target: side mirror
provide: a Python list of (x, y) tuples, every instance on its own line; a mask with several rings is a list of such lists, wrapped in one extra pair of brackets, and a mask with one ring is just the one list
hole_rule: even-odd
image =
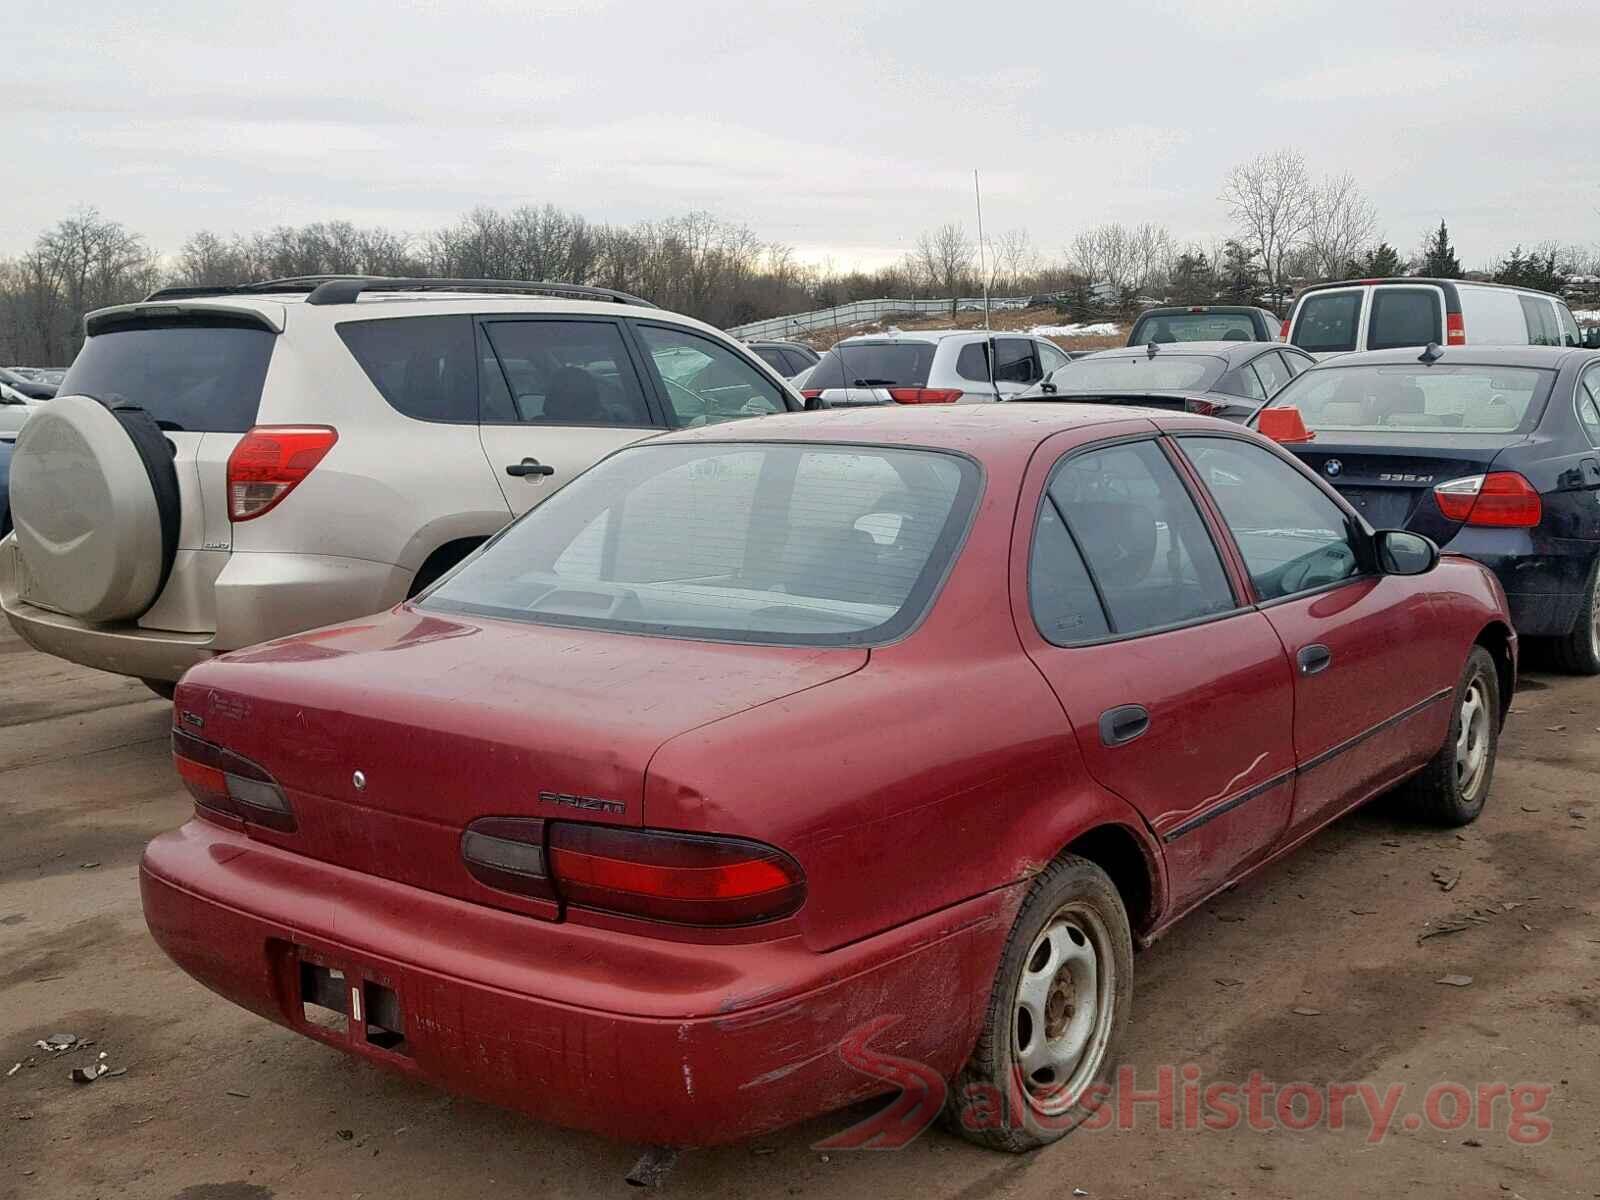
[(1582, 347), (1594, 349), (1600, 348), (1600, 326), (1589, 326), (1582, 329)]
[(831, 408), (830, 402), (825, 398), (819, 395), (805, 398), (804, 407), (804, 411), (817, 411)]
[(1440, 556), (1439, 548), (1432, 540), (1422, 535), (1402, 530), (1384, 530), (1376, 533), (1375, 541), (1380, 568), (1386, 574), (1400, 576), (1415, 576), (1428, 573), (1437, 566)]

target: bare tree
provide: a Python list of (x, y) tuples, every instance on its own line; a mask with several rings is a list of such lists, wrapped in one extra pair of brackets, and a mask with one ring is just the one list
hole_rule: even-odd
[(1027, 230), (1022, 227), (1006, 231), (993, 241), (989, 251), (992, 263), (991, 292), (1002, 284), (1008, 290), (1020, 290), (1022, 279), (1036, 273), (1038, 257)]
[(932, 288), (953, 299), (963, 288), (970, 289), (975, 258), (975, 247), (960, 224), (948, 223), (934, 230), (920, 234), (914, 252), (920, 273)]
[(1285, 265), (1292, 252), (1305, 240), (1311, 219), (1314, 191), (1300, 152), (1282, 148), (1233, 167), (1225, 179), (1222, 197), (1245, 248), (1261, 258), (1267, 286), (1281, 298), (1286, 278)]
[(1344, 174), (1326, 177), (1311, 193), (1305, 240), (1311, 259), (1312, 268), (1321, 279), (1341, 279), (1349, 263), (1359, 259), (1375, 241), (1377, 234), (1377, 212), (1351, 174)]
[(1095, 285), (1108, 285), (1113, 292), (1119, 295), (1133, 288), (1139, 268), (1140, 254), (1135, 233), (1119, 223), (1106, 223), (1079, 234), (1073, 240), (1068, 250), (1068, 256), (1074, 270)]

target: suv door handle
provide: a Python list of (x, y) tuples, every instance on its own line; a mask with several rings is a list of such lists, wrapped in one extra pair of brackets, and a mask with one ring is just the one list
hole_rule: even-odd
[(1309, 676), (1322, 672), (1332, 663), (1332, 653), (1326, 645), (1314, 644), (1302, 648), (1298, 653), (1297, 659), (1301, 675)]
[(1128, 743), (1147, 732), (1151, 723), (1148, 711), (1140, 705), (1123, 705), (1108, 710), (1102, 714), (1099, 720), (1100, 737), (1105, 746), (1112, 747)]
[(523, 458), (520, 463), (508, 465), (505, 469), (508, 475), (514, 477), (546, 477), (555, 475), (555, 467), (540, 463), (536, 458)]

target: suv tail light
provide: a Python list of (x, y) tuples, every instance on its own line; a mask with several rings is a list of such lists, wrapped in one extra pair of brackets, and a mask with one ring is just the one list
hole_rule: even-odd
[(261, 516), (282, 501), (315, 467), (338, 440), (337, 430), (326, 426), (256, 426), (246, 433), (230, 454), (227, 465), (227, 490), (230, 521), (240, 522)]
[(814, 400), (821, 397), (824, 389), (818, 388), (801, 389), (801, 396), (807, 400)]
[(704, 926), (734, 926), (772, 920), (794, 913), (805, 898), (805, 881), (798, 863), (778, 849), (748, 839), (519, 818), (486, 818), (473, 822), (462, 835), (462, 854), (471, 875), (489, 886), (586, 908), (670, 923)]
[(1256, 430), (1263, 435), (1282, 444), (1308, 443), (1314, 440), (1315, 435), (1307, 429), (1299, 409), (1292, 406), (1274, 408), (1262, 408), (1256, 418)]
[(1464, 327), (1463, 314), (1459, 312), (1447, 313), (1446, 320), (1446, 337), (1447, 345), (1466, 345), (1467, 341)]
[(1434, 487), (1435, 500), (1442, 514), (1448, 519), (1476, 526), (1507, 527), (1530, 527), (1538, 525), (1542, 518), (1542, 503), (1539, 493), (1525, 477), (1515, 472), (1494, 472), (1449, 481)]
[(177, 773), (201, 809), (281, 832), (294, 832), (297, 826), (292, 807), (273, 777), (264, 769), (239, 755), (175, 728), (172, 732), (172, 747)]
[(902, 404), (941, 404), (958, 402), (963, 393), (961, 389), (941, 389), (892, 387), (887, 389), (887, 393), (894, 402)]

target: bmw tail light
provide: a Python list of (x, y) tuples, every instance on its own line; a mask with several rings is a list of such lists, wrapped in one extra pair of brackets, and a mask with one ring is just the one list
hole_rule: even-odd
[(894, 402), (901, 404), (945, 404), (958, 402), (963, 393), (960, 389), (944, 389), (892, 387), (887, 389), (887, 393)]
[(1447, 313), (1446, 322), (1447, 345), (1466, 345), (1467, 341), (1462, 312)]
[(240, 522), (261, 516), (277, 505), (311, 472), (338, 440), (337, 430), (326, 426), (257, 426), (245, 434), (229, 456), (226, 475), (230, 521)]
[(294, 832), (297, 826), (292, 806), (272, 776), (260, 766), (230, 751), (175, 728), (172, 735), (174, 762), (178, 774), (200, 809), (281, 832)]
[(719, 926), (741, 925), (785, 917), (800, 908), (805, 892), (804, 876), (797, 862), (778, 849), (747, 839), (558, 822), (549, 828), (548, 862), (560, 896), (573, 905), (679, 924)]
[(1448, 519), (1474, 526), (1503, 527), (1536, 527), (1542, 519), (1542, 501), (1538, 492), (1526, 478), (1517, 472), (1493, 472), (1488, 474), (1465, 477), (1437, 485), (1434, 489), (1435, 500), (1442, 514)]

